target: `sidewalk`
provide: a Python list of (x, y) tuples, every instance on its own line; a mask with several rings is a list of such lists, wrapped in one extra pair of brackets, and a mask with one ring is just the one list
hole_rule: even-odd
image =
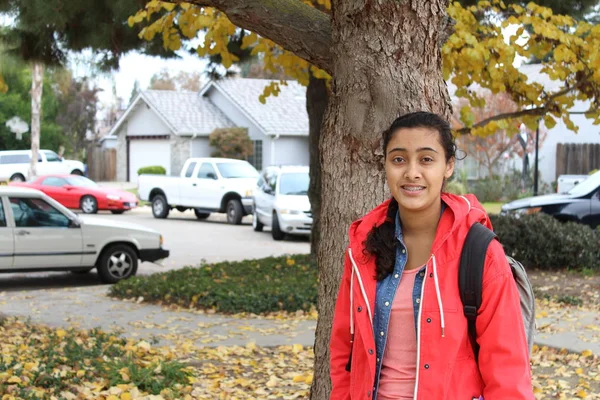
[[(190, 341), (197, 346), (242, 345), (253, 342), (260, 346), (274, 346), (290, 344), (314, 345), (315, 320), (276, 320), (259, 317), (249, 318), (238, 318), (220, 315), (211, 315), (201, 312), (178, 311), (159, 306), (113, 299), (106, 295), (108, 285), (82, 288), (51, 289), (23, 292), (0, 292), (0, 308), (5, 314), (30, 317), (31, 322), (57, 327), (75, 326), (85, 329), (100, 327), (105, 330), (121, 331), (126, 337), (158, 340), (159, 345), (171, 345)], [(536, 339), (538, 345), (556, 347), (578, 352), (589, 350), (600, 356), (600, 316), (596, 313), (566, 307), (559, 310), (539, 310), (544, 317), (538, 319), (538, 333)]]

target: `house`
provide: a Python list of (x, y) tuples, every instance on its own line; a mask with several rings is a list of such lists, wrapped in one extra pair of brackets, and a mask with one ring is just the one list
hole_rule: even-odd
[(112, 129), (106, 140), (116, 140), (117, 155), (117, 180), (136, 182), (138, 168), (153, 165), (162, 165), (170, 175), (178, 174), (186, 159), (190, 157), (209, 157), (214, 149), (209, 144), (208, 136), (217, 128), (246, 127), (254, 146), (254, 154), (249, 160), (259, 171), (269, 165), (284, 164), (309, 164), (308, 137), (308, 117), (305, 104), (306, 99), (305, 88), (293, 81), (288, 81), (277, 97), (268, 97), (265, 105), (258, 100), (264, 89), (272, 81), (260, 79), (231, 78), (209, 82), (199, 93), (149, 90), (140, 92)]
[[(540, 143), (538, 154), (539, 162), (538, 169), (541, 181), (548, 183), (556, 181), (559, 173), (557, 169), (557, 148), (559, 144), (584, 144), (589, 143), (596, 144), (600, 143), (600, 126), (592, 124), (593, 120), (586, 118), (581, 112), (591, 109), (591, 102), (576, 101), (571, 109), (571, 119), (575, 125), (579, 127), (579, 131), (576, 133), (568, 129), (562, 120), (557, 120), (557, 124), (551, 129), (547, 129), (542, 121), (540, 125), (540, 132), (546, 132), (545, 140)], [(528, 76), (529, 80), (542, 84), (547, 91), (556, 93), (560, 88), (560, 82), (551, 80), (547, 74), (541, 73), (542, 65), (534, 64), (530, 65), (522, 65), (518, 70)], [(457, 167), (465, 169), (469, 178), (475, 179), (485, 177), (488, 173), (479, 166), (474, 158), (467, 155), (466, 159), (458, 162)], [(499, 173), (504, 173), (513, 168), (521, 169), (521, 160), (513, 158), (505, 158), (505, 163), (499, 167)], [(448, 89), (455, 104), (457, 100), (454, 95), (456, 88), (453, 84), (448, 83)], [(534, 169), (535, 151), (528, 154), (530, 168)], [(600, 168), (600, 164), (596, 166), (591, 168)]]

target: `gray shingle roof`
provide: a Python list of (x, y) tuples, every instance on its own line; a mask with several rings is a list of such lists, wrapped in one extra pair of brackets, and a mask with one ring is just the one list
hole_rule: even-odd
[(163, 91), (159, 90), (147, 90), (142, 92), (142, 96), (161, 116), (172, 127), (176, 134), (182, 135), (199, 134), (209, 134), (215, 129), (235, 126), (232, 121), (207, 98), (201, 96), (197, 93), (191, 92)]
[(260, 103), (259, 97), (263, 92), (264, 88), (270, 84), (273, 80), (261, 79), (229, 78), (209, 83), (203, 93), (210, 89), (210, 84), (218, 88), (233, 102), (247, 114), (268, 135), (278, 134), (283, 135), (308, 135), (309, 130), (308, 117), (306, 109), (306, 88), (294, 81), (287, 81), (287, 86), (280, 85), (281, 90), (278, 96), (269, 96), (264, 104)]

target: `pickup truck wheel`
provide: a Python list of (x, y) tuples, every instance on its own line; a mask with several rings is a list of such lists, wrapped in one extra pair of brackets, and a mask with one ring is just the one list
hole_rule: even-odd
[(210, 215), (210, 213), (199, 212), (197, 209), (194, 209), (194, 212), (198, 220), (203, 220), (207, 219)]
[(92, 196), (86, 195), (81, 198), (80, 203), (80, 208), (84, 214), (96, 214), (98, 210), (98, 204), (96, 199)]
[(170, 210), (167, 203), (166, 199), (163, 195), (157, 194), (152, 199), (152, 212), (154, 217), (162, 219), (166, 218), (168, 215)]
[(277, 241), (283, 240), (285, 238), (285, 234), (281, 229), (279, 224), (278, 217), (276, 213), (273, 214), (272, 223), (272, 228), (271, 230), (273, 239)]
[(228, 202), (227, 207), (227, 222), (231, 224), (237, 225), (241, 224), (241, 222), (243, 215), (243, 208), (241, 203), (238, 199), (233, 199)]
[(254, 211), (253, 214), (253, 224), (252, 224), (254, 231), (258, 232), (262, 232), (264, 227), (264, 224), (263, 224), (259, 221), (258, 216), (256, 211)]
[(136, 275), (138, 264), (138, 258), (136, 253), (130, 246), (122, 244), (117, 244), (109, 247), (103, 251), (98, 261), (97, 268), (98, 273), (101, 280), (106, 283), (115, 283), (123, 279)]

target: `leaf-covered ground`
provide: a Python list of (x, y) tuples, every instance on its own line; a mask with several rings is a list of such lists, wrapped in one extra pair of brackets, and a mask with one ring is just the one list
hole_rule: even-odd
[[(252, 343), (242, 346), (198, 347), (183, 341), (172, 347), (155, 347), (145, 340), (127, 340), (97, 330), (87, 331), (53, 329), (8, 319), (0, 329), (0, 393), (4, 394), (1, 400), (26, 399), (88, 399), (111, 400), (146, 399), (307, 399), (312, 379), (313, 349), (294, 344), (272, 348), (259, 347)], [(600, 399), (600, 358), (588, 352), (574, 353), (535, 346), (532, 360), (536, 398), (541, 399)]]

